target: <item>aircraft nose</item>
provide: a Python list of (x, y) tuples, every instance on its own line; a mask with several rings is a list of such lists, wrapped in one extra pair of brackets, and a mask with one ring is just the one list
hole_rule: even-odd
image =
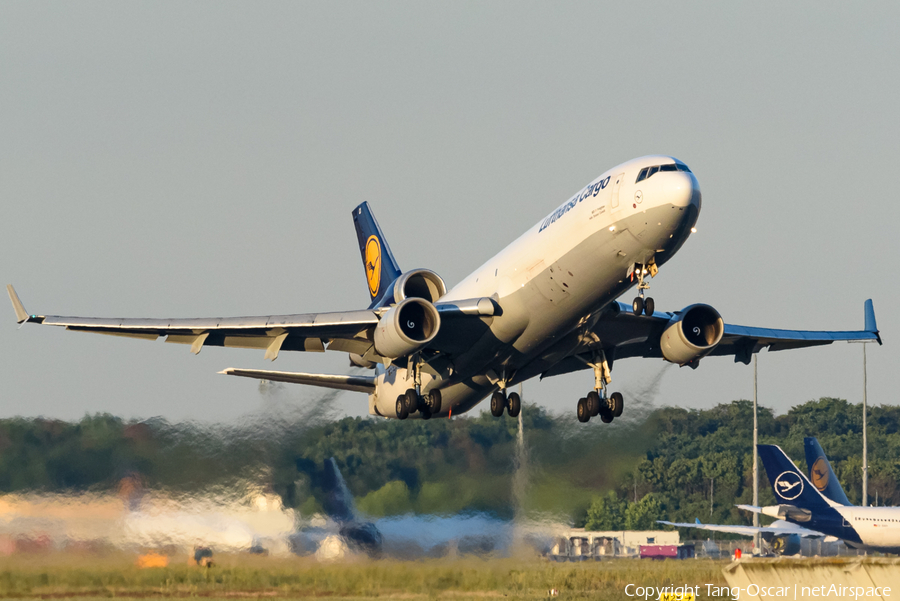
[(670, 184), (667, 186), (668, 190), (669, 201), (675, 206), (682, 208), (693, 206), (699, 211), (702, 197), (697, 179), (691, 172), (677, 172), (666, 174), (670, 180)]

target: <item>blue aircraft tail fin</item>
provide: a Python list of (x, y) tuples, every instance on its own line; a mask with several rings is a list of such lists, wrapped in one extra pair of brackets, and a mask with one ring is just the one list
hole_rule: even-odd
[(809, 480), (824, 496), (837, 503), (847, 506), (851, 505), (823, 450), (815, 437), (805, 437), (804, 442), (806, 460), (809, 472)]
[(824, 509), (830, 507), (822, 494), (818, 492), (809, 480), (788, 457), (781, 448), (775, 445), (757, 445), (758, 452), (773, 490), (775, 497), (779, 504), (789, 504), (805, 509), (813, 510)]
[(354, 209), (352, 213), (367, 281), (371, 302), (370, 308), (378, 306), (393, 283), (402, 274), (381, 230), (367, 202), (364, 202)]

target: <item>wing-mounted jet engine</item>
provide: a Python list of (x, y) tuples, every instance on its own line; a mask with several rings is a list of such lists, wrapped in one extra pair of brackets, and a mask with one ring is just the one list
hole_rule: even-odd
[[(445, 283), (437, 273), (426, 269), (415, 269), (401, 274), (393, 283), (388, 293), (383, 296), (379, 303), (380, 307), (390, 307), (381, 317), (374, 333), (375, 350), (382, 358), (395, 359), (411, 355), (433, 340), (440, 329), (440, 316), (434, 305), (447, 291)], [(376, 363), (351, 352), (349, 357), (351, 365), (370, 369), (375, 367)]]
[(721, 316), (713, 307), (703, 304), (694, 304), (675, 315), (666, 326), (660, 339), (660, 348), (664, 358), (668, 361), (682, 366), (689, 365), (695, 368), (699, 359), (711, 352), (722, 339), (724, 332), (724, 322)]
[(772, 535), (762, 534), (763, 539), (774, 554), (781, 556), (792, 556), (801, 553), (801, 538), (799, 534), (779, 535)]
[(374, 331), (374, 344), (376, 352), (383, 357), (394, 359), (411, 355), (434, 339), (440, 329), (440, 316), (433, 303), (421, 298), (412, 297), (403, 299), (384, 313)]
[(381, 317), (374, 331), (374, 343), (376, 352), (382, 357), (394, 359), (411, 355), (432, 341), (438, 333), (441, 321), (439, 313), (434, 305), (446, 292), (446, 286), (438, 274), (426, 269), (416, 269), (404, 273), (395, 281), (390, 295), (385, 295), (384, 305), (392, 305)]

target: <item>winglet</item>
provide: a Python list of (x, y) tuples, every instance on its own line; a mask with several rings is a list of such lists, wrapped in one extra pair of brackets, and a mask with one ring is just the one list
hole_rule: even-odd
[(699, 518), (695, 517), (695, 523), (698, 525), (702, 525), (701, 520), (700, 522)]
[(29, 316), (12, 285), (7, 285), (7, 291), (16, 314), (17, 323), (21, 324), (28, 320)]
[(872, 298), (865, 301), (865, 331), (874, 333), (880, 346), (882, 341), (877, 327)]

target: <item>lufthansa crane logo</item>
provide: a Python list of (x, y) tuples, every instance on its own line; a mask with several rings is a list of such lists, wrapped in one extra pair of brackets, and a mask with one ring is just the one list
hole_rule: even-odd
[(825, 457), (819, 457), (814, 463), (810, 472), (811, 480), (814, 485), (819, 491), (823, 491), (827, 487), (829, 479), (829, 472)]
[(376, 296), (379, 290), (381, 273), (381, 250), (380, 243), (376, 235), (373, 235), (368, 238), (365, 248), (365, 264), (366, 274), (369, 290), (372, 297)]
[(786, 500), (793, 500), (800, 496), (803, 490), (803, 483), (802, 478), (794, 472), (790, 471), (785, 471), (775, 479), (774, 487), (778, 496)]

